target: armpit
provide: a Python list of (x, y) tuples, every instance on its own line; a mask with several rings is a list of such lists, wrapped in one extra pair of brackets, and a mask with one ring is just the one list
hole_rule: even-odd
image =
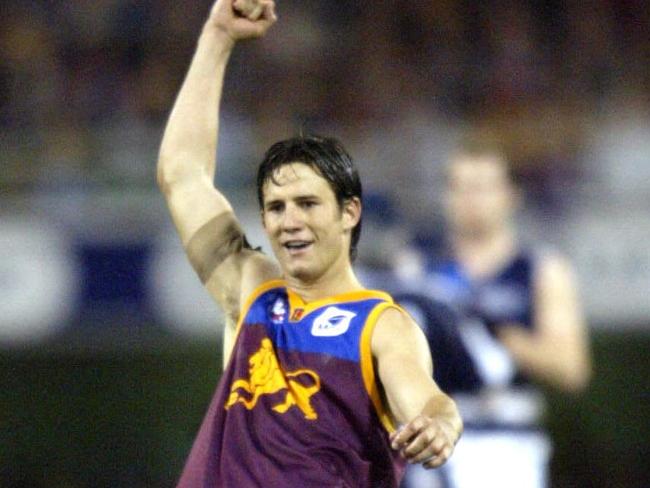
[(250, 247), (241, 228), (234, 215), (229, 212), (217, 216), (206, 223), (195, 233), (186, 246), (186, 250), (191, 264), (199, 276), (202, 282), (206, 283), (218, 266), (229, 256), (242, 250)]

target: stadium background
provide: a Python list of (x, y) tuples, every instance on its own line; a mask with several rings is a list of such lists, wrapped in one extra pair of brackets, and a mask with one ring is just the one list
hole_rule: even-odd
[[(238, 209), (253, 242), (263, 244), (251, 177), (263, 151), (271, 142), (300, 131), (316, 131), (342, 138), (359, 164), (367, 194), (360, 266), (383, 267), (408, 235), (435, 249), (443, 230), (439, 208), (440, 167), (453, 144), (465, 133), (502, 143), (512, 159), (528, 203), (520, 215), (522, 234), (554, 245), (574, 259), (593, 337), (595, 376), (589, 391), (579, 399), (551, 393), (548, 425), (554, 437), (553, 484), (558, 487), (647, 487), (650, 429), (650, 219), (650, 8), (644, 0), (410, 1), (387, 2), (279, 0), (279, 23), (264, 41), (238, 46), (228, 73), (222, 113), (219, 182)], [(210, 2), (159, 0), (3, 0), (0, 24), (0, 487), (173, 487), (220, 373), (219, 315), (186, 263), (154, 183), (156, 155), (164, 121), (183, 76)]]

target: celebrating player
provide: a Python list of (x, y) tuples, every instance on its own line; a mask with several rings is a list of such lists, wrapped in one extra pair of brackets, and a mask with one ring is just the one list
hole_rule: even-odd
[(206, 287), (228, 316), (224, 340), (227, 365), (180, 479), (179, 487), (392, 487), (398, 485), (405, 460), (431, 468), (441, 466), (452, 453), (463, 426), (454, 402), (437, 387), (431, 376), (432, 363), (426, 340), (417, 325), (386, 293), (363, 289), (351, 266), (361, 227), (361, 182), (349, 156), (337, 141), (327, 138), (301, 136), (276, 143), (267, 152), (258, 170), (257, 185), (262, 220), (277, 262), (250, 247), (227, 199), (214, 187), (219, 107), (226, 64), (236, 41), (263, 36), (276, 20), (273, 1), (217, 0), (205, 24), (190, 67), (168, 121), (159, 154), (158, 179), (188, 257)]

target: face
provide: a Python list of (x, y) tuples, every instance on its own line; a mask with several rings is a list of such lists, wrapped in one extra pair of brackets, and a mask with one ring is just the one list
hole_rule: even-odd
[(494, 230), (508, 223), (515, 208), (515, 191), (507, 173), (506, 163), (496, 156), (487, 155), (483, 156), (472, 156), (460, 154), (452, 160), (448, 169), (448, 175), (446, 197), (447, 214), (449, 222), (455, 232), (463, 234), (480, 234)]
[(263, 224), (274, 252), (286, 276), (309, 282), (349, 265), (349, 248), (351, 231), (360, 218), (360, 205), (356, 199), (346, 203), (340, 209), (335, 195), (328, 182), (308, 165), (301, 163), (290, 163), (280, 167), (263, 186)]

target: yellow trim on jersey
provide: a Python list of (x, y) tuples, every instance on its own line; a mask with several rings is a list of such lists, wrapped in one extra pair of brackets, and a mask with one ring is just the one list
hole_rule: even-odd
[(376, 306), (368, 316), (362, 332), (360, 343), (360, 358), (361, 370), (364, 383), (367, 392), (370, 397), (379, 418), (384, 427), (389, 433), (393, 433), (396, 429), (392, 418), (381, 397), (378, 385), (378, 381), (375, 375), (371, 345), (372, 335), (380, 314), (389, 308), (403, 309), (394, 303), (393, 304), (392, 299)]
[(238, 338), (239, 332), (245, 318), (248, 313), (250, 308), (256, 299), (264, 293), (272, 289), (286, 286), (285, 280), (275, 279), (263, 283), (256, 287), (247, 298), (240, 310), (240, 313), (236, 327), (235, 336), (233, 340), (234, 342)]
[(383, 291), (373, 290), (358, 290), (344, 293), (312, 301), (307, 303), (296, 293), (287, 288), (288, 299), (290, 311), (288, 316), (293, 318), (295, 309), (302, 309), (303, 311), (300, 315), (300, 319), (304, 318), (310, 313), (325, 306), (371, 299), (377, 299), (392, 302), (391, 296)]

